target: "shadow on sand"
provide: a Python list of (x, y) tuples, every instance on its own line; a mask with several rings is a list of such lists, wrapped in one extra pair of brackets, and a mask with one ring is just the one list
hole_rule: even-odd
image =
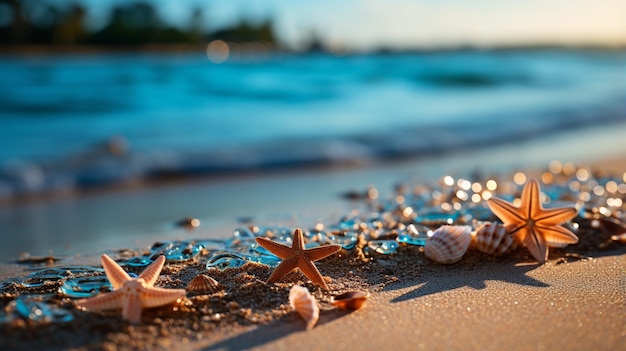
[[(487, 281), (499, 281), (528, 287), (547, 288), (551, 285), (527, 275), (531, 271), (540, 267), (530, 256), (526, 262), (519, 262), (519, 258), (494, 258), (478, 253), (468, 253), (468, 260), (462, 263), (450, 265), (442, 265), (427, 261), (419, 274), (408, 279), (404, 278), (398, 282), (390, 284), (384, 287), (383, 291), (392, 291), (406, 288), (408, 291), (390, 300), (389, 303), (397, 303), (465, 287), (481, 290), (487, 288)], [(203, 350), (228, 350), (251, 349), (271, 343), (294, 333), (306, 332), (304, 323), (296, 313), (290, 313), (268, 324), (258, 326), (246, 332), (234, 335), (228, 338), (207, 346)], [(320, 317), (317, 326), (333, 322), (345, 316), (350, 312), (335, 309), (320, 311)], [(557, 253), (552, 258), (559, 257), (565, 253)], [(608, 252), (603, 255), (616, 254), (613, 252)], [(369, 282), (374, 285), (377, 281)]]
[(549, 287), (549, 285), (527, 275), (528, 272), (538, 267), (538, 264), (522, 264), (498, 262), (490, 262), (474, 266), (454, 265), (437, 265), (422, 274), (415, 281), (398, 284), (389, 285), (383, 290), (395, 290), (414, 286), (418, 287), (391, 300), (392, 303), (400, 302), (467, 286), (478, 290), (486, 288), (486, 281), (501, 281), (521, 285), (539, 287)]
[[(206, 351), (215, 350), (233, 350), (250, 349), (258, 347), (284, 337), (293, 333), (306, 332), (304, 321), (295, 313), (290, 313), (269, 324), (259, 326), (251, 330), (231, 337), (208, 346), (202, 349)], [(334, 309), (332, 310), (322, 310), (318, 321), (316, 327), (336, 320), (349, 314), (350, 312)]]

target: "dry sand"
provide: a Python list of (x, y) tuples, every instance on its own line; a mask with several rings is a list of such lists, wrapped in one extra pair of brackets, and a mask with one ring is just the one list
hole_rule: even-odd
[[(330, 280), (331, 292), (323, 292), (298, 273), (291, 274), (281, 283), (271, 286), (262, 282), (271, 274), (267, 266), (248, 265), (236, 270), (211, 273), (215, 278), (226, 286), (225, 290), (211, 295), (189, 296), (181, 305), (145, 310), (141, 325), (131, 326), (121, 320), (117, 312), (92, 313), (75, 311), (67, 299), (56, 299), (59, 304), (74, 312), (75, 320), (67, 324), (35, 325), (21, 321), (0, 325), (0, 349), (184, 349), (233, 350), (246, 349), (279, 350), (379, 349), (568, 350), (621, 350), (626, 343), (626, 249), (623, 244), (598, 245), (597, 239), (586, 241), (581, 236), (581, 244), (551, 251), (550, 261), (538, 266), (523, 248), (519, 248), (511, 255), (498, 259), (472, 250), (461, 262), (451, 265), (440, 265), (427, 260), (418, 247), (403, 247), (396, 255), (376, 255), (370, 262), (362, 262), (353, 254), (348, 253), (324, 260), (317, 265)], [(293, 283), (305, 285), (320, 302), (322, 312), (316, 327), (307, 332), (303, 321), (288, 308), (287, 295)], [(187, 265), (167, 265), (157, 285), (175, 288), (184, 287), (204, 266), (201, 258)], [(370, 291), (371, 296), (362, 309), (350, 313), (335, 309), (328, 303), (331, 295), (354, 289)], [(18, 286), (0, 296), (4, 305), (15, 297), (11, 292), (21, 292)], [(614, 170), (625, 170), (623, 159), (606, 162)], [(40, 292), (54, 292), (59, 286), (50, 285)]]
[(620, 254), (556, 265), (553, 261), (540, 267), (509, 262), (488, 262), (470, 266), (462, 264), (430, 270), (410, 280), (393, 284), (374, 294), (362, 309), (351, 313), (330, 312), (322, 315), (317, 326), (312, 331), (304, 331), (303, 323), (293, 316), (272, 324), (229, 333), (207, 343), (207, 350), (233, 350), (244, 349), (277, 350), (304, 350), (520, 350), (624, 350), (626, 338), (625, 295), (626, 290), (625, 271), (626, 258), (621, 250)]

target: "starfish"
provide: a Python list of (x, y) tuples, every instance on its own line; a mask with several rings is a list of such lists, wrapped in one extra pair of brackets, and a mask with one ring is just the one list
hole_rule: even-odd
[(541, 264), (546, 262), (548, 254), (548, 246), (560, 246), (568, 244), (574, 244), (578, 242), (578, 238), (574, 233), (559, 225), (576, 217), (577, 211), (574, 207), (568, 207), (549, 209), (544, 209), (541, 205), (539, 183), (535, 180), (531, 180), (524, 187), (521, 197), (521, 207), (515, 207), (510, 203), (498, 198), (492, 198), (488, 200), (488, 205), (492, 212), (504, 222), (507, 232), (511, 235), (516, 235), (525, 245), (536, 260)]
[(101, 262), (114, 291), (85, 299), (82, 299), (76, 302), (77, 306), (89, 310), (97, 311), (102, 310), (117, 309), (121, 308), (123, 317), (131, 323), (136, 324), (140, 321), (142, 309), (160, 306), (169, 304), (185, 296), (187, 290), (181, 289), (166, 289), (153, 287), (165, 262), (165, 256), (161, 255), (152, 263), (136, 278), (132, 278), (113, 260), (104, 253), (101, 257)]
[(293, 270), (297, 268), (315, 284), (320, 285), (325, 291), (329, 289), (319, 271), (313, 263), (318, 260), (322, 259), (335, 253), (341, 249), (341, 245), (331, 245), (323, 246), (307, 249), (305, 249), (302, 230), (298, 227), (294, 232), (291, 247), (260, 237), (255, 239), (257, 243), (283, 260), (275, 269), (267, 281), (268, 284), (278, 281)]

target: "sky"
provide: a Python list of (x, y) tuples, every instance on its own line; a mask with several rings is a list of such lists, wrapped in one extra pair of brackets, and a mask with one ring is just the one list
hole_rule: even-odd
[[(385, 0), (346, 0), (342, 1), (324, 0), (310, 1), (269, 0), (143, 0), (156, 6), (163, 20), (184, 27), (194, 8), (202, 8), (206, 29), (214, 29), (236, 23), (242, 17), (254, 22), (272, 18), (276, 26), (278, 37), (285, 43), (296, 46), (314, 34), (329, 43), (359, 49), (369, 49), (381, 47), (402, 48), (466, 45), (482, 46), (528, 44), (567, 44), (626, 45), (626, 1), (622, 0)], [(78, 0), (88, 6), (91, 23), (101, 23), (111, 4), (127, 3), (127, 0)]]

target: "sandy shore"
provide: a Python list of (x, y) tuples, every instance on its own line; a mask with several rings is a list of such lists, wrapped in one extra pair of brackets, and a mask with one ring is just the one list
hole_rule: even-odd
[[(68, 324), (39, 325), (19, 322), (0, 324), (0, 349), (143, 349), (233, 350), (246, 349), (277, 350), (379, 349), (558, 350), (616, 350), (622, 348), (626, 337), (626, 282), (624, 278), (626, 263), (626, 247), (615, 242), (605, 250), (584, 245), (552, 250), (549, 262), (539, 267), (522, 247), (512, 255), (498, 258), (475, 252), (468, 253), (461, 262), (447, 266), (430, 262), (416, 247), (402, 248), (397, 254), (377, 256), (368, 262), (360, 262), (350, 254), (321, 261), (318, 266), (324, 275), (330, 278), (330, 293), (322, 291), (299, 274), (289, 275), (282, 284), (270, 285), (263, 283), (271, 273), (267, 266), (245, 266), (234, 272), (216, 273), (215, 278), (226, 285), (226, 291), (205, 297), (189, 296), (184, 305), (145, 311), (141, 325), (129, 326), (114, 312), (97, 313), (73, 312), (75, 320)], [(304, 184), (317, 188), (328, 185), (332, 191), (316, 196), (307, 191), (311, 204), (302, 207), (312, 211), (314, 220), (334, 213), (335, 219), (346, 211), (347, 203), (328, 200), (340, 191), (363, 188), (372, 183), (382, 189), (408, 177), (410, 171), (415, 173), (415, 165), (404, 164), (373, 171), (356, 170), (331, 176), (303, 175), (297, 182), (292, 178), (271, 177), (248, 184), (235, 182), (217, 185), (207, 193), (223, 191), (224, 196), (243, 186), (246, 191), (272, 191), (285, 184), (296, 193), (286, 191), (277, 196), (282, 199), (293, 197), (290, 201), (262, 203), (272, 194), (259, 193), (249, 196), (257, 202), (243, 205), (242, 215), (285, 211), (302, 196), (296, 189)], [(306, 331), (302, 320), (288, 308), (287, 295), (293, 283), (305, 284), (319, 301), (322, 312), (316, 328)], [(182, 189), (157, 189), (150, 193), (127, 193), (107, 195), (108, 199), (95, 198), (91, 200), (117, 202), (139, 196), (142, 203), (155, 203), (155, 199), (170, 201), (168, 193), (196, 194), (183, 210), (198, 204), (198, 186), (191, 185)], [(167, 266), (157, 285), (182, 288), (204, 268), (203, 257), (183, 265)], [(350, 313), (335, 309), (328, 303), (331, 295), (353, 289), (370, 291), (371, 296), (362, 309)], [(626, 160), (620, 157), (593, 162), (592, 167), (622, 174), (626, 169)], [(23, 266), (3, 264), (0, 276), (4, 278), (26, 273)], [(97, 256), (70, 256), (59, 264), (82, 263), (97, 265)], [(4, 306), (25, 290), (15, 286), (4, 290), (1, 300)], [(438, 179), (444, 165), (422, 168), (424, 178)], [(41, 293), (55, 292), (58, 286), (43, 287)], [(72, 310), (71, 302), (58, 298), (63, 307)], [(258, 190), (258, 184), (272, 185), (265, 190)], [(295, 226), (296, 219), (281, 219)], [(112, 250), (119, 247), (108, 245), (103, 250)], [(195, 232), (193, 236), (204, 236), (205, 232)], [(456, 169), (462, 169), (463, 164), (455, 164)], [(231, 199), (236, 203), (243, 198)]]
[(465, 264), (436, 267), (409, 280), (390, 285), (373, 295), (364, 308), (352, 313), (332, 311), (322, 314), (318, 324), (312, 331), (304, 331), (303, 324), (295, 315), (269, 325), (241, 329), (218, 336), (208, 336), (213, 340), (195, 345), (210, 350), (258, 349), (263, 350), (293, 350), (295, 344), (300, 350), (382, 350), (386, 349), (405, 350), (616, 350), (623, 348), (626, 333), (624, 268), (626, 263), (622, 250), (603, 257), (556, 265), (554, 261), (539, 267), (533, 264), (517, 264), (513, 262), (486, 262), (469, 266)]
[[(378, 350), (391, 348), (401, 350), (503, 350), (620, 350), (626, 333), (624, 269), (626, 257), (623, 247), (588, 256), (555, 250), (546, 264), (538, 266), (524, 249), (502, 259), (471, 251), (456, 265), (443, 265), (428, 261), (418, 249), (409, 248), (391, 256), (378, 256), (371, 262), (359, 265), (345, 256), (318, 263), (320, 270), (330, 278), (330, 292), (321, 291), (298, 273), (289, 275), (285, 281), (271, 286), (261, 282), (269, 276), (270, 269), (265, 266), (253, 265), (234, 270), (208, 273), (227, 286), (225, 291), (206, 296), (188, 295), (185, 304), (144, 311), (142, 323), (133, 327), (120, 319), (119, 312), (75, 312), (74, 322), (42, 325), (27, 323), (0, 324), (2, 350), (34, 349), (127, 350), (146, 349), (217, 350), (292, 350), (295, 344), (300, 350)], [(319, 301), (321, 309), (319, 323), (311, 330), (305, 330), (305, 322), (287, 307), (288, 290), (295, 283), (308, 287)], [(329, 295), (352, 289), (371, 291), (371, 296), (361, 309), (351, 312), (336, 309), (329, 304)], [(182, 287), (204, 266), (193, 261), (184, 268), (169, 266), (159, 281), (160, 286)]]

